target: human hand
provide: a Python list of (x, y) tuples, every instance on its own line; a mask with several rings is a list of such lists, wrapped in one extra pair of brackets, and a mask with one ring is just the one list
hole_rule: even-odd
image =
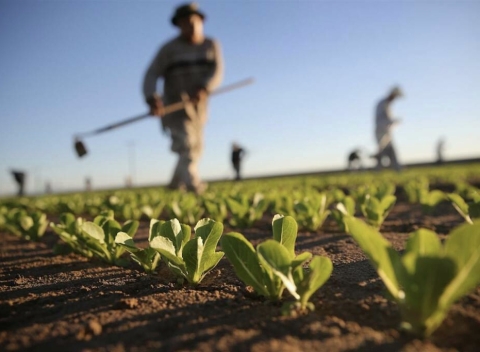
[(203, 87), (198, 89), (192, 94), (191, 99), (192, 103), (197, 104), (202, 101), (206, 100), (208, 96), (208, 94), (207, 90)]
[(147, 99), (147, 104), (149, 105), (150, 111), (150, 115), (154, 116), (161, 117), (164, 115), (164, 106), (162, 100), (157, 96), (153, 96)]

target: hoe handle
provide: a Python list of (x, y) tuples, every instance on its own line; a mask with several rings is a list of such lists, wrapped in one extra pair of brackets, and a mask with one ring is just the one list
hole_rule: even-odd
[[(93, 131), (77, 135), (77, 139), (81, 137), (99, 134), (120, 127), (143, 119), (151, 116), (149, 112), (143, 114), (129, 118), (107, 126), (97, 129)], [(216, 95), (228, 92), (235, 89), (240, 88), (249, 84), (253, 83), (253, 78), (250, 78), (228, 85), (222, 87), (212, 92), (211, 95)], [(164, 107), (164, 115), (183, 109), (188, 101), (182, 101), (175, 103), (171, 104)]]

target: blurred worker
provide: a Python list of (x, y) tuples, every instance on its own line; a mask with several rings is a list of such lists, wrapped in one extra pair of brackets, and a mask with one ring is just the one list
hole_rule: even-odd
[(12, 170), (11, 173), (14, 178), (15, 182), (17, 183), (18, 189), (17, 195), (19, 196), (23, 196), (24, 194), (24, 188), (25, 184), (26, 176), (25, 172), (18, 171), (14, 170)]
[(360, 149), (355, 149), (349, 154), (348, 159), (348, 170), (362, 169), (361, 153)]
[[(150, 107), (150, 114), (162, 117), (161, 121), (164, 132), (169, 133), (172, 141), (171, 150), (179, 155), (178, 161), (169, 188), (174, 189), (185, 189), (199, 194), (206, 188), (206, 184), (201, 183), (198, 173), (198, 163), (203, 150), (203, 132), (207, 117), (208, 96), (221, 82), (223, 74), (223, 59), (219, 44), (216, 40), (205, 37), (203, 31), (205, 16), (195, 3), (178, 6), (171, 20), (172, 24), (179, 28), (179, 35), (162, 46), (150, 65), (144, 78), (143, 91), (146, 101)], [(164, 106), (184, 100), (186, 104), (184, 109), (164, 116)], [(156, 92), (156, 85), (159, 78), (163, 78), (163, 97)]]
[(381, 100), (376, 107), (376, 125), (375, 134), (378, 145), (378, 153), (372, 156), (377, 159), (377, 168), (381, 168), (383, 166), (382, 162), (387, 157), (389, 161), (389, 166), (393, 168), (398, 171), (402, 168), (398, 162), (395, 150), (392, 143), (392, 128), (400, 122), (399, 118), (395, 120), (392, 116), (390, 107), (393, 101), (398, 98), (403, 96), (403, 93), (399, 87), (394, 87), (390, 92), (387, 97)]
[(443, 156), (445, 144), (445, 138), (441, 137), (439, 140), (436, 147), (437, 161), (438, 164), (442, 164), (444, 160)]
[(241, 168), (241, 162), (243, 158), (245, 152), (243, 148), (241, 148), (238, 144), (234, 143), (232, 145), (232, 153), (231, 158), (232, 164), (236, 174), (235, 180), (241, 180), (240, 170)]

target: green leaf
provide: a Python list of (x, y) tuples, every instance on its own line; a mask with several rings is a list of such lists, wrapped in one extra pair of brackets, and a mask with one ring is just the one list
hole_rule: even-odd
[(282, 244), (287, 250), (291, 259), (295, 258), (295, 244), (297, 236), (298, 228), (297, 223), (293, 217), (289, 216), (285, 216), (278, 214), (274, 216), (272, 223), (273, 231), (273, 239)]
[(263, 271), (261, 267), (255, 250), (249, 241), (240, 233), (229, 233), (223, 235), (220, 242), (222, 249), (230, 262), (232, 263), (236, 274), (246, 285), (254, 287), (253, 288), (256, 292), (265, 296), (268, 296), (269, 294), (265, 287), (263, 280)]
[(134, 244), (133, 238), (126, 233), (121, 231), (122, 232), (118, 232), (115, 239), (115, 243), (121, 245), (126, 248), (129, 252), (133, 252), (134, 253), (140, 251), (140, 249), (136, 247), (135, 242)]
[(360, 220), (349, 216), (344, 216), (344, 220), (347, 226), (349, 232), (365, 253), (383, 281), (391, 295), (398, 300), (403, 297), (399, 283), (399, 278), (402, 274), (402, 266), (399, 254), (394, 250), (389, 242), (376, 230), (370, 227)]
[(457, 275), (446, 289), (440, 300), (440, 304), (445, 307), (448, 307), (461, 297), (473, 290), (480, 282), (480, 223), (465, 224), (453, 230), (446, 241), (445, 246), (445, 256), (452, 259), (457, 264)]
[(105, 235), (104, 231), (101, 227), (96, 224), (92, 222), (86, 222), (82, 224), (82, 230), (89, 236), (97, 241), (101, 244), (105, 244)]
[(185, 265), (183, 259), (177, 256), (175, 247), (170, 239), (162, 236), (157, 236), (151, 241), (150, 246), (158, 252), (165, 258), (169, 261), (176, 265), (180, 267), (184, 267)]
[(129, 220), (122, 225), (121, 231), (126, 233), (131, 237), (133, 238), (135, 235), (137, 231), (139, 226), (139, 222), (137, 221)]
[(200, 237), (196, 237), (188, 242), (184, 247), (183, 252), (183, 257), (187, 271), (187, 279), (191, 284), (196, 284), (200, 281), (202, 272), (200, 266), (201, 259), (204, 252), (204, 248), (203, 239)]
[(330, 259), (326, 257), (314, 256), (309, 266), (310, 270), (306, 273), (301, 281), (297, 283), (297, 292), (299, 295), (302, 309), (306, 309), (308, 302), (310, 298), (329, 278), (331, 274), (333, 269), (333, 265)]
[(405, 293), (405, 298), (400, 307), (404, 321), (403, 326), (419, 335), (428, 335), (437, 328), (445, 316), (447, 309), (443, 309), (439, 304), (439, 299), (445, 288), (455, 275), (456, 269), (455, 263), (449, 258), (444, 258), (436, 256), (417, 256), (418, 252), (411, 251), (403, 256), (402, 261), (406, 270), (402, 282), (403, 289)]
[(291, 255), (285, 247), (276, 240), (268, 240), (257, 246), (257, 251), (258, 257), (262, 266), (272, 271), (274, 275), (278, 277), (283, 283), (287, 289), (296, 299), (300, 298), (296, 291), (297, 289), (292, 275), (291, 264)]
[(451, 193), (446, 195), (449, 200), (451, 201), (453, 205), (460, 214), (465, 217), (468, 216), (469, 212), (468, 205), (460, 195), (453, 193)]
[(425, 229), (419, 229), (411, 234), (407, 240), (405, 254), (410, 253), (414, 254), (416, 256), (429, 256), (436, 257), (442, 255), (442, 247), (437, 235), (435, 232)]

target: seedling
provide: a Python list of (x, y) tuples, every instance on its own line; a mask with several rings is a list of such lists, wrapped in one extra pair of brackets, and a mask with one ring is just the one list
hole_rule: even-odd
[(191, 229), (189, 225), (182, 224), (176, 219), (171, 220), (161, 224), (158, 227), (158, 232), (150, 242), (150, 247), (157, 251), (167, 263), (169, 268), (179, 277), (182, 283), (185, 278), (191, 285), (196, 285), (200, 283), (207, 273), (215, 267), (224, 255), (224, 252), (216, 252), (216, 248), (223, 231), (223, 224), (206, 218), (199, 221), (194, 228), (195, 232), (195, 237), (191, 240)]
[(467, 223), (473, 224), (475, 218), (480, 218), (480, 196), (476, 197), (472, 202), (468, 203), (459, 195), (454, 193), (446, 194), (447, 199), (449, 199), (454, 207), (464, 218)]
[(39, 241), (43, 236), (48, 226), (48, 221), (46, 216), (47, 215), (39, 211), (28, 212), (22, 209), (16, 208), (4, 213), (1, 216), (2, 227), (6, 229), (10, 233), (28, 240)]
[(345, 215), (345, 219), (349, 232), (363, 250), (385, 285), (389, 293), (399, 306), (402, 316), (402, 328), (414, 334), (422, 336), (429, 336), (439, 327), (453, 303), (476, 287), (480, 282), (480, 224), (465, 224), (453, 230), (449, 235), (443, 246), (435, 233), (429, 230), (421, 229), (411, 234), (407, 242), (405, 252), (401, 255), (393, 249), (392, 245), (379, 232), (362, 221), (351, 216)]
[(81, 254), (86, 254), (87, 257), (94, 256), (110, 264), (121, 266), (127, 265), (125, 260), (119, 257), (125, 252), (125, 248), (115, 242), (116, 235), (120, 232), (124, 232), (133, 238), (138, 228), (138, 221), (127, 221), (121, 226), (118, 222), (114, 220), (113, 211), (103, 212), (103, 213), (95, 218), (93, 222), (85, 221), (82, 219), (75, 220), (73, 214), (66, 214), (62, 215), (60, 224), (56, 225), (51, 223), (53, 230), (75, 251)]
[(119, 232), (116, 236), (115, 243), (125, 248), (125, 250), (129, 252), (132, 259), (140, 265), (146, 272), (150, 274), (154, 273), (159, 263), (160, 259), (160, 255), (150, 244), (154, 238), (160, 235), (159, 228), (165, 221), (161, 221), (152, 219), (150, 222), (149, 239), (148, 237), (149, 245), (147, 248), (141, 248), (137, 247), (132, 238), (128, 233), (123, 232)]
[(221, 241), (221, 245), (227, 257), (232, 264), (237, 275), (245, 284), (252, 287), (256, 293), (263, 296), (272, 301), (280, 301), (285, 287), (295, 299), (296, 303), (286, 305), (290, 308), (297, 306), (302, 310), (313, 309), (313, 304), (309, 302), (311, 295), (322, 286), (331, 274), (332, 266), (330, 259), (323, 257), (314, 257), (310, 263), (309, 270), (305, 270), (302, 266), (313, 256), (307, 251), (296, 256), (294, 250), (297, 233), (297, 222), (289, 216), (276, 215), (272, 221), (273, 233), (273, 239), (259, 244), (255, 250), (251, 243), (240, 233), (231, 233), (224, 235)]
[(376, 228), (379, 229), (393, 207), (396, 201), (396, 197), (392, 195), (388, 195), (380, 200), (374, 197), (367, 194), (364, 202), (360, 204), (360, 208), (368, 223)]

